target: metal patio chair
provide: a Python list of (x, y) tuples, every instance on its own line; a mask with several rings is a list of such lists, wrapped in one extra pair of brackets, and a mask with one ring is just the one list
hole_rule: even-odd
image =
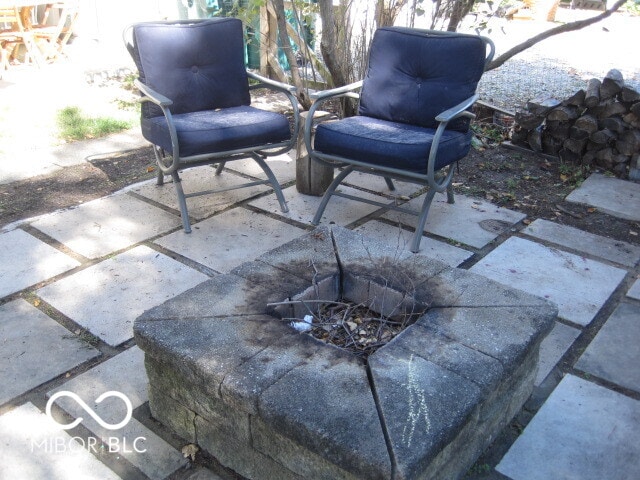
[[(142, 93), (141, 127), (143, 136), (152, 143), (159, 169), (157, 183), (162, 186), (165, 175), (170, 175), (176, 188), (185, 233), (191, 232), (186, 199), (194, 196), (215, 193), (262, 184), (270, 184), (274, 190), (283, 213), (288, 210), (280, 185), (265, 160), (266, 156), (282, 154), (292, 148), (297, 136), (299, 127), (299, 113), (294, 87), (267, 79), (246, 70), (244, 60), (243, 26), (240, 20), (233, 18), (217, 18), (200, 20), (145, 22), (133, 25), (124, 31), (125, 43), (137, 66), (139, 75), (136, 85)], [(227, 162), (248, 158), (255, 160), (267, 176), (267, 180), (250, 182), (234, 187), (187, 193), (183, 190), (179, 173), (183, 169), (205, 165), (217, 165), (216, 174), (220, 174)], [(285, 115), (251, 107), (250, 89), (268, 88), (285, 94), (291, 103), (293, 114), (292, 123)], [(257, 82), (250, 85), (249, 79)]]
[[(305, 143), (312, 159), (342, 168), (326, 191), (312, 222), (318, 225), (331, 196), (337, 196), (417, 215), (418, 223), (411, 246), (411, 252), (418, 252), (426, 219), (435, 193), (447, 190), (449, 203), (453, 203), (452, 178), (454, 171), (453, 165), (468, 154), (471, 143), (470, 119), (475, 116), (469, 111), (477, 98), (475, 90), (487, 64), (493, 57), (495, 47), (489, 38), (473, 35), (394, 27), (387, 27), (376, 30), (370, 49), (368, 68), (364, 80), (342, 87), (317, 93), (306, 122)], [(421, 184), (430, 188), (419, 212), (404, 207), (357, 197), (336, 190), (343, 180), (355, 170), (384, 177), (390, 190), (394, 190), (393, 179)], [(359, 99), (358, 115), (321, 123), (317, 126), (313, 142), (311, 136), (313, 113), (326, 99), (348, 97)]]

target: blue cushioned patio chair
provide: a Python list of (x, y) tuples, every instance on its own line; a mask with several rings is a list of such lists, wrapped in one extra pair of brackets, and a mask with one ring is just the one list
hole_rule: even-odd
[[(418, 252), (428, 212), (435, 193), (447, 190), (449, 203), (453, 203), (452, 176), (454, 171), (453, 164), (468, 155), (471, 143), (470, 119), (475, 117), (469, 110), (476, 100), (476, 86), (494, 53), (494, 44), (487, 38), (475, 35), (394, 27), (376, 30), (370, 49), (368, 69), (364, 80), (342, 87), (317, 93), (306, 123), (305, 140), (307, 149), (314, 160), (342, 168), (326, 191), (312, 223), (318, 225), (330, 198), (334, 195), (418, 215), (418, 222), (411, 246), (411, 252)], [(388, 187), (394, 190), (393, 179), (421, 184), (430, 188), (419, 212), (400, 206), (377, 202), (339, 192), (336, 187), (354, 170), (384, 177)], [(313, 113), (327, 98), (348, 97), (359, 99), (358, 115), (352, 117), (320, 123), (317, 127), (313, 143), (311, 137)]]
[[(176, 189), (184, 230), (188, 234), (191, 230), (185, 198), (263, 184), (271, 184), (284, 213), (288, 210), (280, 185), (265, 161), (266, 156), (281, 154), (289, 150), (297, 138), (299, 126), (299, 113), (294, 87), (267, 79), (247, 71), (244, 61), (243, 27), (240, 20), (233, 18), (217, 18), (201, 20), (145, 22), (133, 25), (124, 31), (125, 43), (137, 66), (139, 75), (136, 85), (142, 93), (141, 127), (143, 136), (153, 145), (158, 167), (158, 184), (162, 186), (165, 174), (171, 176)], [(184, 194), (179, 171), (192, 167), (217, 164), (216, 174), (221, 174), (226, 162), (252, 157), (267, 175), (267, 180), (250, 182), (235, 187)], [(250, 89), (268, 88), (285, 94), (291, 103), (293, 122), (282, 114), (251, 107)], [(256, 84), (249, 85), (249, 78), (256, 80)]]

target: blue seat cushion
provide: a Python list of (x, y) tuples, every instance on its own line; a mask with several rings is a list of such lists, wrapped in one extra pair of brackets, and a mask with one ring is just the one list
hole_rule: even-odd
[[(426, 174), (428, 157), (435, 133), (434, 129), (415, 126), (363, 116), (355, 116), (332, 122), (326, 122), (319, 125), (316, 131), (314, 149), (322, 153), (355, 160), (378, 166), (384, 166)], [(471, 141), (471, 132), (464, 133), (452, 130), (445, 130), (440, 142), (434, 170), (440, 169), (466, 156), (469, 152)]]
[[(132, 54), (138, 68), (140, 81), (159, 93), (172, 100), (171, 113), (178, 114), (251, 104), (248, 80), (244, 59), (244, 42), (242, 21), (234, 18), (213, 18), (200, 20), (143, 22), (135, 25), (133, 29), (134, 48)], [(142, 116), (148, 118), (160, 115), (161, 110), (149, 101), (142, 104)]]
[[(241, 106), (218, 110), (210, 110), (172, 115), (177, 134), (181, 157), (255, 147), (282, 142), (290, 139), (291, 135), (287, 117), (281, 114), (262, 110), (249, 106)], [(169, 152), (172, 151), (170, 136), (166, 120), (164, 116), (142, 119), (142, 133), (147, 140)]]
[[(397, 27), (386, 27), (376, 30), (370, 49), (368, 70), (363, 82), (359, 111), (360, 115), (432, 128), (437, 128), (436, 115), (468, 99), (474, 94), (484, 69), (486, 47), (480, 36), (460, 34), (437, 35), (420, 30)], [(464, 132), (468, 130), (469, 123), (467, 119), (455, 119), (446, 128)]]

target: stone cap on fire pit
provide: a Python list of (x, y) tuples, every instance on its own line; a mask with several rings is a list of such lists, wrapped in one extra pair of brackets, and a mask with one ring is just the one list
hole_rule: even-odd
[[(485, 420), (478, 407), (513, 375), (522, 375), (521, 366), (536, 350), (555, 320), (557, 308), (548, 301), (499, 284), (465, 270), (452, 268), (435, 260), (411, 254), (401, 255), (394, 249), (334, 225), (319, 228), (225, 274), (218, 275), (140, 316), (134, 324), (135, 340), (151, 361), (171, 367), (213, 398), (250, 417), (290, 441), (333, 464), (349, 478), (413, 478), (452, 460), (441, 452), (472, 421), (481, 430)], [(311, 295), (324, 300), (374, 298), (407, 308), (418, 304), (425, 312), (393, 340), (369, 356), (368, 363), (341, 349), (294, 330), (285, 319), (302, 313), (285, 301)], [(264, 441), (262, 451), (301, 476), (310, 475), (309, 471), (296, 471), (302, 463), (290, 458)], [(167, 391), (176, 401), (185, 403), (181, 394)], [(198, 414), (198, 406), (184, 405)], [(197, 442), (199, 432), (192, 433)], [(509, 410), (505, 405), (494, 408)]]

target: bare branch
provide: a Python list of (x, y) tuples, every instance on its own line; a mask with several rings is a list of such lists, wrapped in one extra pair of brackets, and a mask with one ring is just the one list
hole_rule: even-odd
[(543, 40), (559, 34), (581, 29), (605, 19), (620, 8), (628, 0), (618, 0), (611, 7), (599, 15), (586, 19), (563, 24), (540, 33), (513, 47), (490, 62), (486, 69), (488, 71), (499, 67), (504, 64), (507, 60), (538, 43)]

